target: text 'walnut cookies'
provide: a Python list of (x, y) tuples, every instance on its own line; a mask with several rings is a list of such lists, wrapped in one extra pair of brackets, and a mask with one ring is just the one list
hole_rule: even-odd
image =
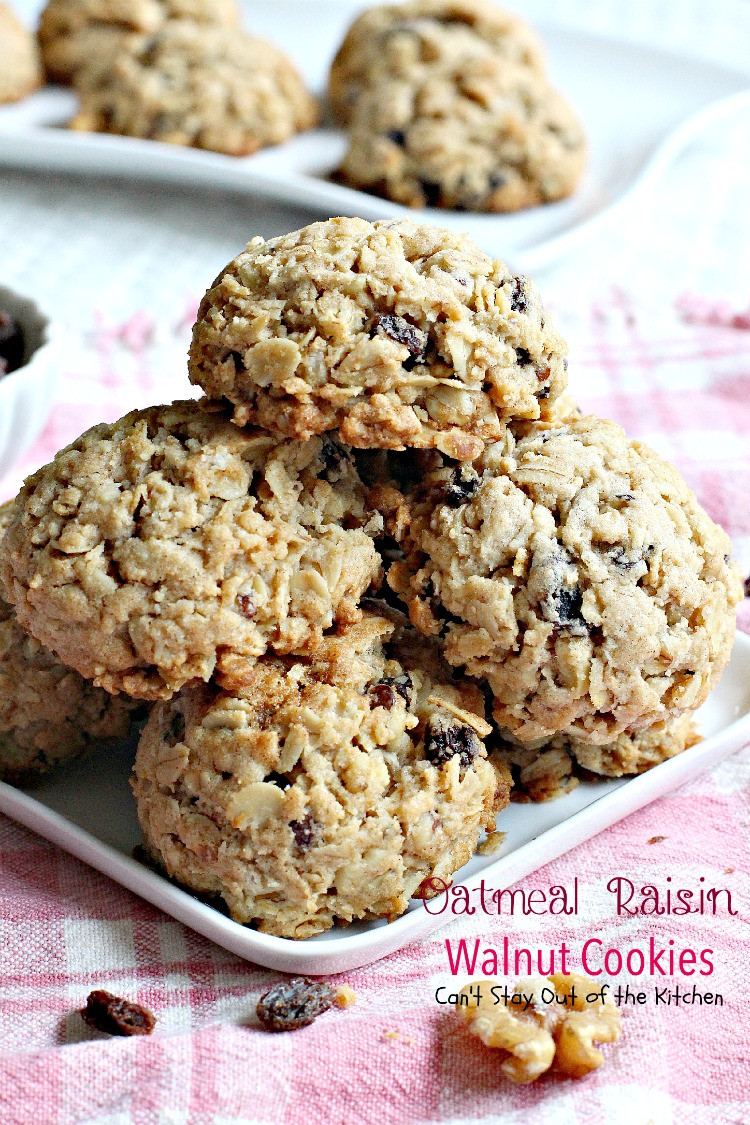
[(17, 500), (0, 556), (0, 577), (22, 625), (65, 662), (98, 685), (139, 698), (165, 698), (192, 678), (208, 679), (221, 655), (300, 651), (315, 643), (334, 622), (357, 619), (359, 597), (379, 577), (380, 563), (371, 535), (380, 528), (380, 518), (364, 509), (364, 490), (347, 450), (326, 437), (303, 444), (234, 426), (224, 414), (191, 401), (132, 412), (116, 423), (94, 427), (28, 479)]
[(118, 50), (133, 33), (152, 35), (170, 21), (179, 20), (234, 27), (240, 22), (235, 0), (49, 0), (41, 15), (38, 34), (47, 75), (53, 81), (68, 84), (74, 81), (79, 72), (99, 59)]
[(510, 64), (480, 40), (463, 48), (459, 38), (449, 33), (443, 45), (434, 42), (429, 23), (426, 30), (417, 26), (386, 42), (349, 122), (350, 145), (337, 174), (347, 184), (416, 208), (433, 207), (460, 210), (510, 212), (565, 198), (576, 189), (586, 162), (586, 142), (581, 124), (569, 104), (535, 70)]
[(398, 42), (407, 43), (410, 37), (424, 37), (431, 58), (441, 59), (449, 44), (459, 44), (453, 50), (463, 49), (475, 53), (484, 47), (505, 63), (524, 66), (541, 75), (544, 70), (543, 51), (536, 33), (519, 18), (484, 0), (419, 0), (411, 3), (373, 6), (359, 15), (350, 28), (332, 63), (329, 86), (329, 96), (334, 114), (341, 123), (349, 124), (359, 102), (382, 62), (383, 54)]
[(494, 828), (494, 809), (508, 803), (508, 786), (498, 795), (495, 772), (486, 759), (481, 737), (489, 730), (480, 691), (468, 682), (458, 683), (421, 642), (422, 657), (411, 646), (401, 653), (390, 622), (369, 612), (361, 621), (330, 636), (309, 658), (265, 656), (254, 662), (236, 660), (216, 685), (187, 685), (173, 700), (156, 706), (140, 741), (133, 784), (146, 846), (172, 877), (198, 892), (223, 897), (233, 919), (279, 936), (305, 939), (338, 922), (402, 915), (426, 878), (447, 879), (474, 854), (482, 828)]
[(43, 75), (40, 57), (34, 37), (6, 4), (0, 2), (0, 104), (14, 102), (27, 96), (42, 85)]
[(222, 272), (201, 303), (190, 352), (190, 378), (211, 396), (235, 403), (235, 419), (303, 439), (336, 427), (346, 443), (357, 448), (437, 448), (461, 461), (477, 457), (485, 444), (501, 437), (507, 420), (547, 417), (565, 386), (565, 343), (556, 332), (533, 284), (482, 252), (467, 237), (416, 223), (338, 218), (266, 242), (257, 238)]
[(516, 1084), (529, 1084), (551, 1070), (568, 1078), (581, 1078), (604, 1063), (604, 1056), (596, 1045), (614, 1043), (620, 1038), (622, 1021), (620, 1012), (610, 995), (605, 993), (600, 983), (578, 974), (559, 974), (544, 978), (534, 978), (518, 982), (511, 991), (501, 981), (485, 980), (473, 981), (461, 990), (456, 1010), (467, 1022), (469, 1031), (486, 1046), (501, 1051), (500, 1071)]
[(554, 425), (530, 424), (489, 449), (474, 466), (435, 469), (399, 521), (407, 561), (392, 564), (388, 581), (409, 601), (412, 620), (423, 632), (444, 636), (447, 661), (487, 681), (494, 694), (494, 719), (520, 742), (536, 742), (561, 733), (591, 745), (606, 745), (618, 737), (695, 710), (705, 699), (730, 657), (741, 584), (727, 535), (707, 516), (677, 471), (641, 443), (629, 441), (618, 425), (589, 416)]
[[(0, 584), (0, 779), (14, 783), (26, 783), (58, 763), (74, 756), (102, 740), (126, 737), (129, 732), (136, 705), (124, 697), (115, 697), (83, 680), (77, 673), (65, 667), (46, 649), (21, 629), (10, 605), (3, 599), (3, 588)], [(11, 505), (0, 506), (0, 537), (10, 521)]]
[(291, 61), (273, 45), (229, 26), (205, 26), (187, 21), (171, 21), (153, 36), (129, 36), (107, 67), (96, 60), (79, 70), (75, 84), (82, 105), (70, 124), (73, 129), (114, 133), (241, 156), (286, 140), (299, 131), (310, 128), (317, 122), (317, 106)]

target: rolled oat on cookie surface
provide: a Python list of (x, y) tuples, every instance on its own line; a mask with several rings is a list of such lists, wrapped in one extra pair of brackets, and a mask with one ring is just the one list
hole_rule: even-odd
[(214, 684), (188, 684), (170, 701), (156, 705), (139, 745), (133, 784), (147, 848), (172, 877), (198, 892), (223, 897), (234, 919), (279, 936), (304, 939), (341, 922), (401, 915), (426, 878), (446, 880), (473, 855), (482, 829), (493, 829), (499, 786), (481, 739), (488, 730), (481, 691), (467, 680), (456, 680), (431, 644), (404, 642), (393, 622), (369, 612), (357, 623), (337, 629), (308, 658), (264, 656), (252, 662), (236, 657)]
[(336, 622), (356, 620), (360, 596), (379, 578), (381, 566), (372, 538), (383, 520), (364, 506), (365, 491), (347, 448), (327, 437), (303, 443), (236, 426), (221, 409), (188, 401), (133, 412), (116, 422), (93, 427), (24, 483), (2, 544), (0, 578), (22, 626), (79, 673), (109, 690), (147, 699), (166, 698), (192, 678), (208, 679), (219, 661), (234, 654), (258, 656), (270, 648), (276, 652), (306, 651)]
[(235, 420), (303, 439), (336, 428), (344, 441), (357, 448), (436, 448), (461, 461), (476, 458), (486, 444), (502, 437), (507, 421), (550, 417), (554, 402), (566, 387), (564, 339), (557, 333), (533, 283), (478, 249), (468, 237), (407, 220), (370, 222), (338, 217), (268, 241), (256, 238), (221, 273), (203, 299), (193, 333), (189, 362), (190, 379), (213, 398), (226, 398), (235, 405)]

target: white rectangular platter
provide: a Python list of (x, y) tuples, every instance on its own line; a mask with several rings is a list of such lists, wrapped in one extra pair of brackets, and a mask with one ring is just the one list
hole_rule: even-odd
[[(144, 140), (74, 132), (64, 127), (76, 107), (72, 93), (51, 87), (17, 105), (0, 107), (0, 165), (31, 168), (46, 174), (58, 172), (149, 180), (260, 196), (305, 208), (320, 216), (343, 214), (372, 219), (407, 215), (467, 232), (486, 250), (506, 258), (517, 268), (533, 274), (619, 218), (622, 210), (637, 203), (663, 172), (698, 135), (729, 115), (750, 106), (750, 60), (745, 71), (626, 41), (546, 23), (538, 26), (548, 53), (551, 78), (579, 112), (590, 141), (590, 168), (572, 199), (509, 216), (409, 209), (332, 182), (329, 178), (343, 155), (346, 143), (343, 134), (327, 127), (305, 133), (285, 144), (242, 159)], [(322, 94), (330, 61), (355, 11), (366, 5), (345, 0), (312, 3), (308, 0), (247, 0), (244, 6), (246, 28), (281, 45), (297, 63), (311, 88)], [(26, 4), (30, 20), (37, 4)]]
[[(250, 961), (284, 972), (318, 975), (333, 974), (373, 962), (436, 930), (444, 920), (415, 900), (407, 914), (391, 923), (371, 922), (338, 929), (303, 942), (264, 935), (230, 920), (132, 858), (132, 851), (141, 839), (128, 779), (133, 755), (132, 747), (116, 754), (95, 753), (61, 768), (43, 785), (28, 793), (0, 783), (0, 810), (115, 880), (221, 946)], [(499, 855), (475, 856), (453, 879), (475, 889), (482, 877), (495, 889), (508, 886), (640, 808), (711, 767), (750, 741), (750, 638), (738, 632), (732, 658), (721, 681), (697, 716), (703, 740), (681, 755), (634, 779), (585, 783), (563, 798), (542, 805), (515, 804), (498, 816), (498, 828), (508, 834)]]

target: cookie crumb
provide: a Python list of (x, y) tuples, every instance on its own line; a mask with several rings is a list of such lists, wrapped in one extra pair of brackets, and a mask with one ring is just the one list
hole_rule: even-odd
[(734, 873), (735, 869), (734, 867), (728, 867), (724, 869), (724, 874), (729, 874)]
[(652, 845), (659, 843), (667, 839), (668, 837), (661, 835), (657, 835), (652, 837), (647, 840), (647, 844)]
[(356, 992), (345, 984), (340, 986), (335, 990), (333, 998), (333, 1005), (338, 1008), (343, 1009), (347, 1009), (353, 1006), (356, 1002)]
[(502, 831), (493, 831), (488, 834), (485, 840), (481, 843), (477, 849), (477, 855), (488, 856), (496, 854), (500, 849), (506, 838), (506, 833)]
[(153, 1032), (157, 1019), (150, 1010), (137, 1003), (118, 997), (104, 990), (93, 990), (87, 998), (86, 1007), (80, 1011), (85, 1023), (96, 1030), (109, 1035), (118, 1036), (147, 1035)]

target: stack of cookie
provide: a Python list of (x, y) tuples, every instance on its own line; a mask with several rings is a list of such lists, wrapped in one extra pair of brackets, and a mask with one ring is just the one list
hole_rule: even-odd
[(350, 185), (412, 207), (434, 207), (458, 210), (510, 212), (565, 198), (577, 188), (586, 162), (586, 144), (583, 129), (574, 111), (547, 80), (542, 44), (530, 26), (486, 0), (412, 0), (368, 9), (355, 20), (335, 58), (330, 74), (329, 97), (336, 120), (349, 131), (349, 146), (338, 175)]
[(570, 784), (577, 766), (602, 773), (637, 772), (684, 748), (690, 737), (690, 716), (716, 681), (730, 654), (740, 584), (726, 536), (704, 513), (676, 472), (612, 424), (565, 407), (566, 349), (533, 285), (455, 234), (410, 223), (335, 219), (268, 242), (257, 239), (223, 271), (200, 304), (188, 370), (207, 398), (142, 410), (88, 432), (28, 480), (4, 516), (0, 572), (13, 630), (56, 668), (71, 668), (69, 690), (111, 700), (111, 722), (123, 697), (154, 704), (139, 743), (133, 785), (147, 849), (172, 877), (199, 893), (222, 897), (234, 918), (280, 936), (305, 938), (340, 922), (399, 915), (429, 878), (448, 879), (470, 856), (509, 798), (510, 769), (521, 792), (544, 798)]
[(272, 44), (243, 32), (235, 0), (121, 0), (49, 0), (40, 19), (39, 38), (46, 73), (52, 81), (73, 85), (82, 104), (70, 127), (86, 131), (109, 132), (241, 156), (283, 141), (317, 123), (318, 108), (292, 62)]

